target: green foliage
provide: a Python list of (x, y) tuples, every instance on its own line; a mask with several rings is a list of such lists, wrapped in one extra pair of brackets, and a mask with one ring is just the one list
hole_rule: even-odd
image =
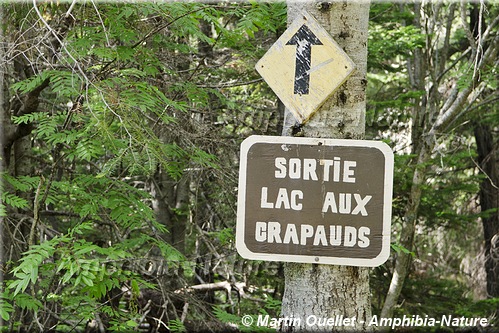
[[(59, 46), (56, 40), (40, 44), (38, 34), (52, 36), (29, 5), (15, 4), (7, 16), (12, 36), (20, 34), (24, 50), (10, 56), (15, 63), (18, 54), (24, 54), (21, 63), (35, 64), (23, 75), (14, 72), (9, 79), (11, 97), (20, 105), (27, 94), (46, 84), (40, 94), (38, 111), (32, 113), (12, 112), (11, 125), (29, 125), (32, 148), (30, 153), (31, 175), (3, 175), (0, 215), (8, 217), (7, 227), (17, 225), (13, 233), (19, 240), (28, 236), (15, 233), (36, 226), (35, 245), (19, 244), (18, 253), (13, 253), (5, 284), (7, 288), (0, 299), (1, 317), (16, 327), (38, 328), (29, 320), (36, 312), (43, 323), (53, 320), (48, 311), (55, 311), (61, 320), (49, 328), (62, 331), (83, 330), (85, 323), (100, 314), (108, 331), (135, 331), (143, 313), (138, 300), (143, 288), (154, 288), (170, 278), (176, 284), (191, 284), (198, 272), (197, 259), (193, 254), (194, 242), (186, 240), (186, 257), (169, 238), (174, 226), (162, 223), (155, 209), (155, 200), (168, 201), (182, 180), (208, 177), (211, 181), (199, 183), (207, 189), (202, 195), (213, 202), (209, 209), (218, 212), (206, 234), (219, 251), (233, 251), (234, 152), (227, 153), (223, 148), (235, 146), (244, 131), (273, 116), (268, 107), (269, 90), (241, 84), (257, 79), (253, 64), (268, 47), (267, 42), (286, 27), (286, 3), (176, 3), (102, 3), (92, 6), (81, 4), (37, 4), (44, 18), (64, 43)], [(169, 202), (164, 213), (174, 222), (195, 230), (191, 201), (176, 205)], [(167, 278), (155, 279), (133, 265), (150, 256), (161, 258), (168, 266)], [(35, 216), (33, 198), (41, 179), (44, 183), (37, 198), (38, 220), (26, 219), (19, 221), (14, 213)], [(167, 322), (171, 330), (181, 332), (186, 330), (183, 323), (170, 317)], [(111, 304), (112, 297), (123, 297), (121, 289), (129, 285), (128, 298), (117, 304)], [(194, 310), (190, 317), (205, 320), (207, 310)], [(188, 188), (189, 200), (203, 190)], [(68, 11), (79, 15), (74, 21)], [(254, 115), (254, 105), (258, 105), (258, 115)], [(160, 183), (157, 175), (166, 175)], [(187, 236), (194, 239), (197, 230)]]
[(456, 311), (456, 315), (463, 316), (469, 318), (492, 318), (492, 325), (496, 327), (499, 322), (499, 318), (494, 318), (494, 309), (499, 308), (499, 298), (490, 298), (482, 300), (471, 302), (467, 302), (460, 307)]
[[(418, 315), (422, 317), (427, 316), (431, 318), (439, 318), (444, 315), (449, 316), (471, 318), (488, 318), (495, 327), (494, 313), (499, 303), (497, 298), (475, 301), (462, 293), (466, 287), (452, 279), (421, 277), (414, 277), (405, 283), (403, 295), (404, 307), (397, 309), (395, 317), (409, 316)], [(437, 326), (433, 328), (425, 327), (413, 327), (414, 332), (429, 332), (438, 332), (448, 329), (454, 331), (449, 328)], [(424, 299), (424, 305), (420, 302)]]
[(187, 332), (185, 326), (180, 320), (176, 319), (174, 320), (172, 320), (168, 321), (168, 327), (172, 333), (183, 333)]
[(418, 28), (411, 24), (414, 15), (409, 5), (392, 3), (373, 3), (370, 12), (369, 31), (368, 50), (369, 54), (368, 61), (368, 67), (373, 71), (382, 70), (386, 72), (396, 73), (401, 71), (405, 61), (389, 61), (395, 59), (399, 60), (403, 57), (410, 57), (418, 49), (422, 49), (426, 43), (426, 36)]
[(14, 116), (13, 115), (12, 120), (14, 124), (27, 124), (42, 120), (48, 117), (50, 115), (46, 112), (38, 112), (36, 113), (30, 113), (20, 116)]
[(245, 12), (243, 17), (238, 23), (238, 28), (244, 31), (249, 37), (254, 38), (254, 33), (260, 31), (276, 33), (284, 30), (287, 14), (287, 10), (284, 2), (277, 2), (263, 3), (263, 4), (253, 1), (250, 2), (252, 7), (249, 11)]
[[(451, 280), (438, 278), (430, 278), (420, 279), (416, 278), (407, 281), (405, 288), (404, 296), (407, 303), (405, 307), (401, 309), (399, 315), (407, 314), (416, 315), (414, 314), (427, 315), (435, 318), (444, 315), (451, 314), (462, 306), (466, 304), (468, 300), (461, 293), (463, 286)], [(420, 302), (423, 298), (427, 305), (422, 309)]]
[(211, 234), (214, 238), (218, 239), (222, 245), (225, 245), (235, 241), (234, 229), (230, 228), (226, 228), (219, 231), (213, 232)]
[(420, 214), (425, 218), (427, 227), (436, 228), (445, 225), (451, 228), (465, 228), (469, 222), (477, 218), (476, 212), (469, 212), (462, 208), (468, 206), (473, 194), (479, 191), (479, 181), (480, 177), (474, 174), (474, 165), (473, 161), (476, 157), (467, 149), (461, 149), (465, 137), (451, 135), (448, 139), (448, 149), (445, 153), (441, 152), (434, 160), (430, 161), (431, 166), (421, 202)]
[(392, 243), (391, 245), (391, 249), (395, 251), (397, 253), (402, 252), (408, 254), (412, 255), (410, 256), (414, 256), (416, 255), (415, 252), (411, 251), (402, 245), (398, 243)]
[[(26, 176), (12, 177), (8, 173), (4, 173), (0, 175), (1, 178), (0, 183), (0, 195), (1, 199), (0, 204), (0, 216), (7, 216), (7, 208), (8, 206), (19, 209), (23, 209), (27, 208), (29, 204), (26, 199), (16, 194), (15, 195), (16, 191), (23, 192), (34, 191), (32, 190), (36, 189), (39, 182), (39, 177)], [(12, 188), (12, 191), (7, 190), (8, 186)]]
[(130, 332), (135, 330), (135, 329), (138, 325), (135, 320), (125, 320), (121, 321), (117, 320), (111, 320), (110, 323), (109, 331), (116, 332)]
[(21, 294), (18, 294), (13, 297), (14, 303), (22, 309), (30, 310), (31, 311), (37, 311), (43, 307), (42, 303), (38, 299), (24, 293), (19, 293)]
[(48, 79), (50, 83), (53, 92), (59, 95), (59, 97), (73, 98), (78, 95), (81, 88), (82, 82), (81, 77), (72, 71), (46, 70), (37, 75), (15, 83), (10, 86), (13, 91), (18, 93), (25, 94), (30, 92), (42, 84), (42, 82)]
[(4, 321), (8, 321), (10, 318), (10, 313), (13, 312), (14, 308), (7, 300), (11, 298), (10, 295), (6, 292), (2, 292), (0, 295), (0, 316)]
[[(56, 302), (61, 303), (68, 313), (78, 311), (83, 318), (91, 318), (99, 301), (114, 289), (119, 288), (127, 281), (131, 281), (133, 288), (133, 293), (138, 294), (138, 285), (150, 286), (150, 284), (128, 271), (122, 270), (119, 264), (126, 258), (131, 258), (132, 254), (120, 246), (102, 247), (76, 237), (93, 228), (89, 222), (73, 228), (65, 235), (55, 237), (39, 245), (32, 246), (23, 256), (20, 263), (12, 271), (14, 279), (7, 282), (8, 290), (14, 290), (3, 294), (2, 302), (6, 304), (2, 317), (6, 318), (12, 310), (12, 306), (7, 301), (22, 309), (36, 312), (46, 304)], [(58, 293), (50, 291), (55, 282), (58, 286)], [(132, 327), (129, 319), (124, 323), (128, 328)], [(110, 314), (115, 315), (114, 310), (110, 310)], [(82, 307), (81, 302), (88, 304)], [(100, 309), (105, 312), (105, 307)], [(27, 292), (31, 289), (31, 294)], [(36, 294), (36, 299), (32, 296)], [(73, 295), (82, 295), (77, 297)]]
[(23, 94), (29, 93), (39, 86), (40, 86), (43, 81), (49, 78), (50, 72), (51, 71), (47, 71), (43, 72), (39, 75), (17, 82), (11, 85), (10, 88), (15, 92), (19, 92)]
[(21, 198), (13, 194), (7, 192), (3, 192), (1, 197), (2, 201), (2, 203), (4, 203), (13, 207), (18, 208), (26, 208), (28, 205), (27, 199)]
[(42, 243), (41, 245), (36, 245), (31, 249), (29, 251), (25, 252), (18, 265), (14, 268), (12, 272), (16, 280), (12, 281), (8, 286), (9, 289), (15, 289), (13, 296), (15, 296), (19, 293), (25, 291), (30, 284), (35, 284), (37, 281), (39, 272), (39, 268), (44, 260), (52, 256), (56, 252), (53, 244), (59, 242), (58, 238), (54, 238), (49, 242)]
[[(130, 256), (130, 254), (122, 250), (111, 247), (103, 248), (83, 240), (75, 240), (74, 234), (81, 234), (90, 225), (78, 226), (70, 231), (67, 235), (55, 237), (38, 245), (33, 245), (23, 256), (19, 264), (12, 271), (15, 280), (9, 282), (8, 289), (15, 289), (13, 293), (14, 297), (23, 292), (31, 285), (42, 283), (39, 279), (52, 278), (54, 273), (60, 277), (62, 284), (70, 284), (74, 287), (88, 287), (87, 291), (96, 298), (101, 297), (113, 287), (118, 286), (119, 280), (108, 274), (106, 263), (110, 260), (120, 260)], [(53, 262), (45, 262), (50, 258), (58, 258)], [(105, 256), (100, 258), (94, 256), (97, 254)]]
[(274, 297), (268, 296), (265, 299), (265, 305), (264, 307), (265, 313), (269, 313), (269, 312), (273, 314), (277, 314), (281, 312), (280, 309), (281, 311), (282, 302), (279, 300), (272, 298)]
[[(229, 313), (221, 308), (219, 307), (214, 307), (214, 313), (218, 320), (222, 321), (221, 322), (233, 325), (237, 325), (239, 331), (244, 332), (273, 332), (276, 330), (260, 326), (257, 325), (257, 315), (251, 315), (252, 320), (250, 325), (246, 325), (242, 324), (242, 320), (243, 320), (241, 316)], [(250, 316), (249, 314), (245, 316)]]
[[(266, 304), (253, 314), (249, 315), (247, 314), (243, 316), (236, 315), (228, 312), (221, 307), (217, 306), (213, 307), (213, 311), (215, 315), (221, 322), (236, 325), (241, 332), (274, 332), (275, 328), (265, 327), (258, 325), (258, 315), (266, 316), (270, 313), (270, 317), (274, 318), (279, 316), (281, 305), (281, 301), (275, 299), (270, 296), (266, 296), (264, 300)], [(251, 316), (251, 320), (247, 319)]]

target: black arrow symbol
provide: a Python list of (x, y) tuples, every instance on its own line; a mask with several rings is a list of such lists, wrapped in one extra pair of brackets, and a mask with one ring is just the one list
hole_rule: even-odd
[(301, 95), (309, 93), (310, 72), (311, 64), (311, 53), (312, 45), (323, 45), (322, 43), (308, 27), (304, 23), (293, 36), (285, 45), (296, 45), (296, 62), (295, 69), (294, 90), (294, 94), (299, 94)]

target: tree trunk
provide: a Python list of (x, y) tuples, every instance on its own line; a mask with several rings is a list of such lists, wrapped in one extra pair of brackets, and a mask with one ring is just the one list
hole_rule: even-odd
[(390, 285), (381, 313), (381, 318), (389, 318), (393, 317), (393, 312), (401, 293), (404, 282), (410, 270), (412, 256), (411, 252), (414, 246), (414, 240), (418, 215), (419, 205), (421, 200), (422, 188), (425, 181), (426, 169), (423, 165), (427, 162), (430, 156), (428, 152), (432, 149), (424, 144), (419, 153), (415, 166), (409, 198), (405, 210), (400, 238), (400, 245), (404, 247), (407, 251), (400, 251), (397, 256), (394, 270)]
[[(4, 96), (4, 85), (5, 61), (0, 62), (0, 134), (0, 175), (2, 175), (6, 167), (5, 160), (3, 145), (3, 136), (5, 132), (4, 125), (5, 119)], [(0, 248), (0, 292), (3, 292), (4, 286), (4, 277), (5, 264), (6, 260), (4, 257), (4, 246), (6, 245), (7, 237), (4, 237), (4, 214), (0, 212), (0, 239), (1, 243)], [(0, 44), (0, 59), (5, 59), (5, 54), (3, 45)], [(4, 38), (3, 24), (0, 28), (0, 40), (3, 44)], [(4, 22), (3, 10), (3, 6), (0, 4), (0, 22)], [(3, 318), (0, 315), (0, 327), (5, 327)], [(4, 189), (3, 188), (3, 178), (4, 177), (0, 176), (0, 188)]]
[(474, 131), (477, 147), (479, 166), (485, 177), (480, 184), (480, 204), (482, 213), (487, 212), (482, 218), (485, 244), (485, 267), (487, 279), (487, 296), (491, 298), (499, 297), (499, 193), (499, 178), (498, 151), (497, 142), (495, 143), (490, 127), (482, 122), (475, 125)]
[[(412, 176), (412, 183), (407, 204), (402, 222), (402, 228), (400, 234), (400, 245), (408, 251), (398, 251), (396, 258), (394, 271), (381, 313), (381, 318), (391, 318), (398, 301), (405, 280), (410, 270), (412, 259), (412, 255), (420, 201), (422, 192), (422, 185), (424, 184), (426, 175), (426, 168), (422, 167), (429, 159), (432, 148), (425, 145), (424, 135), (425, 131), (425, 118), (428, 118), (427, 105), (425, 98), (417, 98), (412, 108), (412, 113), (413, 123), (411, 129), (411, 140), (412, 146), (411, 153), (418, 157), (413, 160), (414, 172)], [(416, 49), (412, 58), (408, 60), (408, 72), (411, 73), (410, 78), (411, 88), (417, 91), (425, 91), (425, 78), (427, 71), (423, 50)], [(414, 3), (414, 10), (415, 15), (413, 25), (419, 29), (421, 29), (420, 17), (421, 3)]]
[[(290, 112), (286, 110), (283, 135), (295, 135), (341, 139), (363, 139), (365, 130), (365, 92), (366, 86), (367, 48), (369, 4), (364, 2), (302, 3), (303, 2), (288, 3), (288, 25), (301, 10), (305, 10), (317, 19), (355, 63), (356, 69), (346, 82), (326, 102), (304, 126), (298, 126)], [(285, 288), (282, 306), (282, 317), (287, 318), (300, 318), (300, 326), (292, 327), (292, 319), (280, 329), (285, 332), (323, 330), (324, 327), (307, 325), (306, 319), (312, 315), (318, 318), (356, 318), (352, 322), (354, 326), (336, 326), (328, 329), (335, 332), (348, 331), (369, 331), (368, 323), (371, 316), (371, 308), (369, 282), (369, 269), (364, 267), (288, 263), (285, 267)]]
[(158, 168), (151, 185), (152, 206), (156, 216), (156, 220), (167, 228), (168, 233), (162, 235), (165, 241), (177, 249), (181, 253), (185, 253), (185, 231), (187, 218), (188, 192), (189, 181), (188, 180), (188, 175), (183, 175), (181, 179), (176, 181), (162, 169)]

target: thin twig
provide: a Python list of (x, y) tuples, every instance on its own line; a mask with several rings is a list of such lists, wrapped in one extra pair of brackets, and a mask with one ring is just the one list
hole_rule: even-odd
[(45, 182), (45, 178), (42, 176), (40, 176), (40, 180), (37, 188), (34, 200), (33, 215), (33, 219), (28, 240), (28, 248), (32, 246), (34, 242), (34, 237), (37, 225), (39, 221), (40, 196), (41, 189), (43, 185)]
[(470, 146), (472, 145), (470, 143), (468, 146), (469, 155), (472, 161), (478, 169), (481, 173), (482, 172), (489, 181), (492, 187), (493, 187), (498, 190), (499, 190), (499, 186), (495, 184), (491, 178), (489, 176), (482, 168), (479, 164), (473, 157)]
[(216, 89), (233, 87), (244, 86), (256, 83), (262, 82), (264, 78), (260, 78), (252, 80), (248, 81), (242, 82), (235, 81), (237, 82), (228, 82), (222, 83), (218, 85), (213, 86), (209, 85), (198, 85), (197, 87), (201, 88), (205, 88)]

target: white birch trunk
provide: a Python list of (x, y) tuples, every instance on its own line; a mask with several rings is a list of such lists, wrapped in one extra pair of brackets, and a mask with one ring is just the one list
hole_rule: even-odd
[[(362, 267), (288, 263), (285, 268), (285, 289), (282, 307), (282, 318), (299, 318), (300, 320), (285, 320), (281, 332), (302, 332), (319, 331), (323, 332), (370, 331), (369, 322), (371, 315), (371, 308), (369, 282), (369, 269)], [(288, 25), (301, 10), (305, 10), (317, 19), (356, 64), (356, 70), (352, 75), (311, 118), (301, 129), (300, 136), (313, 137), (363, 139), (365, 130), (365, 102), (366, 79), (369, 2), (307, 2), (288, 2)], [(283, 135), (290, 135), (296, 123), (293, 116), (286, 110)], [(339, 325), (319, 326), (318, 318), (334, 318)]]

